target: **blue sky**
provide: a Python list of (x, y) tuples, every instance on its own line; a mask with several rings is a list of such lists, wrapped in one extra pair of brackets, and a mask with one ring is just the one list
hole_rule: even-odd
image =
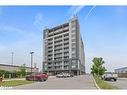
[(20, 65), (25, 63), (28, 66), (30, 66), (30, 56), (29, 51), (34, 51), (35, 52), (34, 57), (34, 62), (38, 64), (37, 66), (41, 69), (42, 59), (42, 52), (43, 52), (42, 48), (43, 42), (42, 40), (43, 34), (42, 34), (44, 27), (52, 27), (63, 23), (67, 21), (75, 14), (77, 14), (80, 24), (80, 31), (83, 38), (84, 46), (85, 46), (86, 62), (86, 68), (87, 72), (90, 72), (90, 69), (92, 62), (93, 57), (103, 57), (105, 61), (105, 65), (109, 71), (113, 71), (116, 68), (127, 66), (127, 18), (126, 20), (127, 14), (127, 6), (0, 6), (0, 63), (5, 63), (10, 64), (11, 58), (11, 52), (14, 52), (14, 64), (16, 65)]

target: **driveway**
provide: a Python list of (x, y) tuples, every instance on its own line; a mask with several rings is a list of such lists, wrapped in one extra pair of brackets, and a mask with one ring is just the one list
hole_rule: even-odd
[(49, 77), (49, 79), (45, 82), (38, 82), (30, 84), (23, 85), (15, 87), (12, 88), (15, 89), (97, 89), (94, 83), (94, 81), (92, 75), (79, 75), (81, 76), (77, 76), (68, 78), (63, 78)]
[(116, 82), (112, 81), (108, 81), (108, 83), (110, 83), (112, 85), (116, 86), (121, 89), (127, 89), (127, 78), (118, 78), (118, 80)]

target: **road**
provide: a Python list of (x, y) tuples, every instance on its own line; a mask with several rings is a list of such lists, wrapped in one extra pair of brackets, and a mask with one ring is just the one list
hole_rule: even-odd
[(94, 81), (92, 75), (79, 75), (81, 76), (76, 76), (68, 78), (63, 78), (49, 77), (49, 79), (45, 82), (38, 82), (30, 84), (22, 85), (15, 87), (11, 88), (14, 89), (97, 89), (94, 83)]
[(118, 78), (118, 80), (116, 82), (112, 81), (108, 81), (108, 83), (110, 83), (112, 85), (116, 86), (120, 89), (127, 89), (127, 78)]

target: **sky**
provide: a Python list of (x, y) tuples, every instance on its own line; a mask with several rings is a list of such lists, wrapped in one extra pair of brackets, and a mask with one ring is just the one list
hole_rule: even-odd
[(30, 52), (33, 51), (34, 53), (34, 63), (36, 63), (41, 70), (43, 58), (42, 60), (43, 52), (43, 30), (45, 27), (49, 27), (49, 28), (62, 24), (66, 22), (75, 14), (79, 17), (78, 18), (80, 25), (80, 32), (83, 39), (84, 45), (85, 55), (86, 62), (85, 60), (86, 72), (90, 72), (90, 69), (93, 63), (92, 64), (92, 59), (95, 57), (101, 57), (104, 59), (105, 63), (106, 64), (104, 64), (108, 71), (114, 71), (114, 69), (123, 67), (127, 66), (127, 18), (126, 20), (127, 14), (127, 6), (0, 6), (0, 63), (3, 64), (11, 64), (11, 52), (14, 52), (14, 65), (19, 65), (26, 64), (26, 66), (30, 66)]

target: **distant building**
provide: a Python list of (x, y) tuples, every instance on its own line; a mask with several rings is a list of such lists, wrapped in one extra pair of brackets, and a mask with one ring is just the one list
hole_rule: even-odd
[[(5, 70), (11, 72), (19, 71), (20, 70), (19, 67), (21, 66), (10, 65), (4, 64), (0, 64), (0, 70)], [(32, 67), (25, 67), (26, 71), (27, 72), (31, 72), (31, 68)], [(38, 72), (40, 70), (37, 68), (32, 68), (32, 69), (34, 72)]]
[(73, 18), (69, 20), (69, 21), (65, 23), (49, 29), (49, 28), (44, 29), (43, 34), (43, 71), (54, 75), (58, 73), (64, 72), (68, 72), (76, 74), (76, 75), (85, 73), (85, 57), (84, 46), (82, 38), (80, 34), (80, 27), (79, 22), (77, 18), (78, 17), (73, 17)]
[(115, 73), (127, 73), (127, 67), (125, 67), (121, 68), (115, 69)]

